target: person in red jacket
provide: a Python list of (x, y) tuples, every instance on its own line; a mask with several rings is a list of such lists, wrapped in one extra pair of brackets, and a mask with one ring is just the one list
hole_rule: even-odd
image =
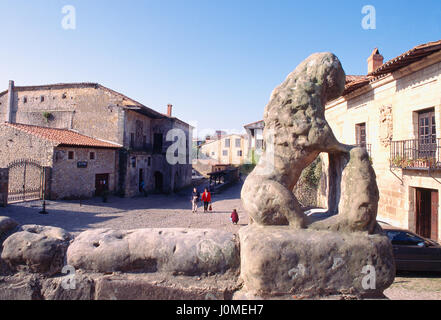
[(211, 201), (211, 195), (207, 188), (206, 189), (205, 187), (204, 192), (201, 197), (202, 202), (204, 202), (204, 212), (205, 214), (208, 210), (208, 207)]
[(231, 219), (232, 223), (237, 225), (237, 224), (239, 221), (239, 217), (237, 212), (236, 209), (234, 209), (231, 215)]

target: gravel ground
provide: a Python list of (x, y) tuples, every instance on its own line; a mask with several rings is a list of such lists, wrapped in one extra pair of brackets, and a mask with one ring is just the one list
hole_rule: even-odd
[[(48, 215), (37, 214), (41, 209), (41, 202), (33, 202), (11, 205), (6, 208), (0, 208), (0, 216), (8, 216), (13, 218), (21, 224), (34, 224), (56, 226), (75, 234), (91, 228), (129, 229), (178, 227), (189, 228), (206, 228), (219, 229), (237, 233), (240, 228), (248, 224), (248, 217), (243, 211), (240, 199), (241, 183), (227, 189), (221, 193), (213, 196), (213, 212), (204, 214), (201, 207), (196, 215), (191, 212), (190, 189), (185, 190), (177, 194), (171, 195), (150, 195), (146, 198), (127, 198), (111, 197), (107, 203), (103, 203), (100, 197), (84, 201), (66, 201), (48, 202)], [(420, 274), (399, 274), (392, 286), (385, 291), (385, 295), (391, 300), (441, 300), (441, 274)], [(229, 219), (232, 209), (237, 209), (240, 217), (239, 225), (232, 225)]]

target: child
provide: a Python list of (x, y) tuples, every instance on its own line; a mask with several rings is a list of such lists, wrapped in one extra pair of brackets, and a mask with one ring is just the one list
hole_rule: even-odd
[(237, 224), (239, 221), (239, 217), (237, 212), (236, 209), (234, 209), (231, 215), (231, 220), (233, 224), (237, 225)]

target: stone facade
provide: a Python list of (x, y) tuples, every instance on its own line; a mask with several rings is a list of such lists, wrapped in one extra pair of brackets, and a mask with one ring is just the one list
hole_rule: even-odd
[[(112, 192), (116, 191), (116, 181), (117, 177), (116, 166), (116, 148), (84, 148), (76, 146), (67, 147), (59, 146), (55, 142), (18, 130), (6, 125), (0, 125), (0, 167), (8, 168), (15, 160), (35, 160), (40, 166), (50, 168), (45, 170), (46, 176), (46, 196), (51, 199), (73, 198), (94, 196), (96, 185), (96, 174), (108, 174), (109, 185), (108, 190)], [(23, 170), (9, 170), (9, 190), (19, 189), (23, 181)], [(41, 169), (27, 171), (26, 180), (29, 185), (38, 186), (43, 182)], [(86, 168), (78, 168), (78, 162), (87, 162)], [(73, 159), (68, 157), (69, 152), (73, 152)], [(93, 160), (91, 160), (91, 153), (93, 153)]]
[[(115, 166), (116, 160), (116, 155), (117, 151), (113, 149), (74, 148), (70, 147), (58, 147), (54, 149), (54, 162), (52, 170), (51, 189), (51, 199), (90, 197), (96, 196), (96, 175), (108, 175), (108, 190), (113, 193), (116, 189), (117, 175)], [(69, 150), (74, 153), (74, 159), (68, 159), (68, 154)], [(83, 168), (78, 167), (79, 162), (87, 163), (87, 167)], [(90, 159), (90, 153), (94, 153), (94, 159)], [(67, 184), (66, 181), (73, 182)]]
[[(393, 168), (391, 165), (392, 143), (412, 139), (419, 139), (418, 117), (421, 111), (432, 110), (435, 118), (437, 139), (441, 137), (441, 52), (439, 51), (379, 78), (372, 79), (364, 86), (327, 104), (325, 113), (327, 120), (339, 141), (351, 145), (358, 144), (356, 129), (357, 125), (364, 124), (366, 132), (366, 143), (370, 150), (371, 160), (376, 173), (380, 196), (378, 212), (379, 220), (416, 231), (416, 222), (418, 218), (416, 208), (416, 190), (419, 188), (438, 191), (438, 204), (441, 203), (441, 172), (438, 167), (434, 169), (424, 168), (409, 169)], [(333, 174), (327, 171), (329, 160), (327, 155), (322, 155), (324, 173), (319, 192), (319, 204), (324, 207), (333, 206), (327, 201), (333, 187), (330, 183)], [(441, 214), (437, 213), (438, 221), (432, 221), (432, 228), (438, 228), (438, 240), (441, 240)]]
[[(175, 188), (180, 188), (191, 183), (191, 161), (174, 165), (169, 164), (166, 160), (166, 136), (169, 130), (178, 128), (184, 131), (188, 140), (191, 136), (191, 126), (176, 118), (171, 115), (172, 106), (167, 107), (170, 114), (166, 115), (155, 111), (119, 93), (95, 83), (62, 84), (22, 87), (16, 87), (12, 84), (9, 90), (0, 93), (0, 118), (10, 122), (73, 130), (90, 137), (118, 144), (122, 146), (116, 158), (116, 174), (114, 182), (117, 190), (123, 196), (134, 196), (142, 193), (140, 186), (143, 181), (145, 191), (172, 192)], [(159, 137), (160, 143), (159, 150), (154, 149), (154, 140), (155, 134), (163, 134)], [(189, 141), (186, 151), (189, 155)]]

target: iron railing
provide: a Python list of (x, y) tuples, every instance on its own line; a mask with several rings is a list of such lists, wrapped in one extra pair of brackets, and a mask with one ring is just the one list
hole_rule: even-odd
[(396, 141), (392, 141), (390, 148), (390, 166), (395, 168), (410, 169), (441, 169), (440, 152), (441, 144), (440, 146), (441, 139), (433, 138), (427, 138), (423, 139), (408, 140)]

